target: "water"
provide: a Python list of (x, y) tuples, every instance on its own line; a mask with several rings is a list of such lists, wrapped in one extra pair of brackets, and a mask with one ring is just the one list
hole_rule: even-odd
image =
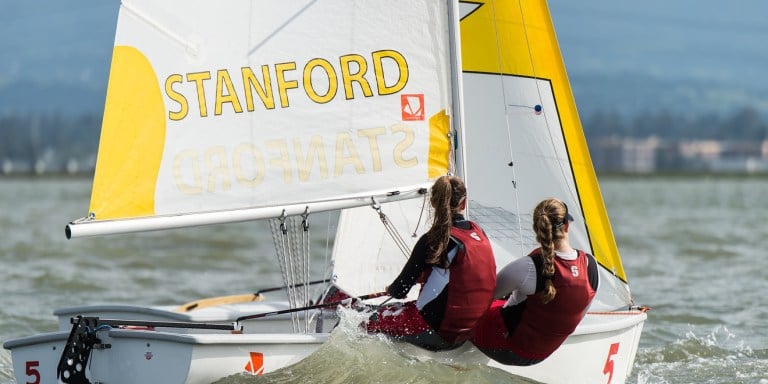
[[(768, 205), (762, 200), (768, 191), (768, 178), (681, 178), (661, 177), (639, 178), (602, 178), (600, 182), (636, 303), (651, 306), (629, 384), (700, 383), (768, 383), (768, 309), (766, 305), (768, 258), (762, 252), (768, 248)], [(281, 284), (266, 223), (250, 223), (143, 234), (64, 240), (63, 224), (86, 213), (90, 184), (86, 179), (0, 179), (0, 341), (57, 328), (51, 312), (55, 307), (112, 302), (165, 305), (185, 302), (197, 298), (241, 293)], [(299, 382), (330, 383), (466, 383), (526, 382), (486, 367), (469, 367), (458, 370), (444, 365), (406, 360), (382, 340), (339, 333), (318, 353), (290, 370), (262, 378), (239, 376), (221, 379), (220, 383), (276, 383)], [(13, 384), (9, 351), (0, 350), (0, 384)], [(318, 240), (311, 244), (315, 253), (325, 257), (325, 240)]]

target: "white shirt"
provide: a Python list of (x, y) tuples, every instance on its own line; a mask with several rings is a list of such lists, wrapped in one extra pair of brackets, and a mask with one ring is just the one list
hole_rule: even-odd
[[(525, 300), (527, 296), (535, 293), (537, 278), (535, 265), (531, 257), (525, 256), (517, 259), (508, 264), (499, 271), (497, 277), (494, 298), (501, 298), (510, 295), (504, 306), (506, 307), (517, 304)], [(555, 256), (565, 260), (575, 260), (578, 256), (577, 252), (574, 248), (571, 252), (563, 253), (555, 251)]]

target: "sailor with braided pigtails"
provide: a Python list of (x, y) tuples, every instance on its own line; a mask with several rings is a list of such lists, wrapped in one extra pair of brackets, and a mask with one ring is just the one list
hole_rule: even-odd
[(556, 350), (574, 330), (585, 314), (596, 292), (598, 284), (597, 263), (591, 255), (571, 247), (568, 236), (573, 217), (568, 211), (567, 205), (558, 199), (550, 198), (540, 202), (533, 211), (533, 229), (540, 247), (534, 250), (526, 257), (522, 257), (505, 266), (497, 275), (494, 303), (480, 322), (472, 339), (473, 344), (489, 357), (503, 364), (525, 366), (541, 362)]

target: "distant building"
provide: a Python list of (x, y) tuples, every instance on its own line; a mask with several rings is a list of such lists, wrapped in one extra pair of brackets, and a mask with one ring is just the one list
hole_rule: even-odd
[(759, 142), (739, 141), (691, 140), (677, 142), (663, 140), (654, 136), (642, 139), (610, 137), (590, 142), (590, 151), (595, 169), (601, 171), (645, 174), (661, 171), (700, 171), (742, 173), (768, 173), (768, 140)]
[(23, 174), (27, 174), (31, 173), (32, 169), (31, 165), (28, 161), (15, 159), (9, 159), (7, 158), (2, 161), (2, 175)]
[(632, 173), (651, 173), (656, 171), (657, 157), (657, 152), (661, 143), (659, 139), (655, 137), (650, 137), (646, 139), (624, 139), (622, 145), (622, 163), (624, 171)]
[(596, 170), (611, 172), (619, 172), (623, 171), (622, 156), (622, 150), (621, 139), (613, 137), (609, 137), (593, 141), (589, 143), (589, 148), (592, 161)]
[(677, 153), (671, 148), (669, 144), (656, 137), (651, 137), (643, 139), (623, 138), (612, 137), (600, 140), (590, 145), (590, 151), (594, 165), (597, 170), (604, 171), (638, 173), (651, 173), (663, 168), (669, 167), (676, 163)]
[(742, 141), (723, 142), (723, 150), (718, 158), (712, 161), (710, 169), (715, 172), (742, 172), (751, 173), (764, 172), (768, 170), (768, 159), (764, 155), (765, 141), (761, 142)]
[(713, 162), (721, 157), (722, 150), (722, 146), (720, 141), (712, 140), (691, 140), (679, 142), (679, 151), (682, 162), (681, 170), (710, 170)]
[(96, 154), (89, 154), (84, 156), (64, 158), (52, 150), (47, 150), (39, 157), (27, 159), (11, 158), (0, 158), (0, 176), (23, 175), (28, 175), (43, 176), (53, 174), (78, 175), (83, 174), (92, 173), (95, 167)]

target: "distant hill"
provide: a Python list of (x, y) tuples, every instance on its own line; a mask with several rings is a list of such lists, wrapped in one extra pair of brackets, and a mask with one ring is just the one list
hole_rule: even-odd
[(32, 111), (57, 112), (68, 115), (102, 112), (119, 4), (118, 0), (101, 0), (97, 1), (77, 0), (66, 1), (48, 0), (23, 1), (15, 0), (0, 3), (0, 86), (0, 114), (6, 114), (10, 112), (25, 113)]
[(0, 85), (0, 115), (15, 114), (26, 114), (34, 112), (53, 114), (60, 114), (64, 116), (76, 116), (86, 114), (98, 114), (102, 113), (105, 100), (105, 91), (106, 81), (101, 84), (63, 83), (55, 82), (42, 83), (28, 82), (20, 80)]
[[(768, 24), (763, 19), (768, 12), (768, 3), (763, 0), (744, 0), (727, 4), (712, 0), (648, 0), (641, 2), (627, 2), (550, 0), (550, 7), (579, 109), (583, 116), (602, 110), (614, 110), (627, 115), (662, 109), (684, 114), (726, 113), (748, 105), (768, 117), (768, 76), (763, 75), (768, 61), (768, 49), (763, 42), (768, 36)], [(0, 3), (0, 115), (12, 112), (25, 113), (32, 111), (58, 112), (67, 115), (102, 112), (119, 2), (115, 0), (15, 1)]]
[(580, 114), (585, 117), (598, 112), (614, 111), (624, 116), (633, 116), (639, 114), (667, 111), (673, 114), (687, 117), (705, 115), (728, 115), (744, 108), (752, 108), (768, 120), (768, 90), (752, 89), (714, 82), (698, 81), (687, 79), (673, 80), (644, 75), (608, 75), (577, 73), (569, 76)]
[(578, 106), (583, 116), (598, 110), (613, 109), (628, 114), (664, 109), (683, 114), (727, 113), (749, 106), (768, 117), (768, 77), (764, 75), (768, 61), (768, 49), (764, 42), (768, 37), (768, 25), (765, 21), (768, 3), (762, 0), (742, 0), (732, 3), (710, 0), (649, 0), (634, 2), (587, 0), (579, 1), (551, 0), (549, 5)]

